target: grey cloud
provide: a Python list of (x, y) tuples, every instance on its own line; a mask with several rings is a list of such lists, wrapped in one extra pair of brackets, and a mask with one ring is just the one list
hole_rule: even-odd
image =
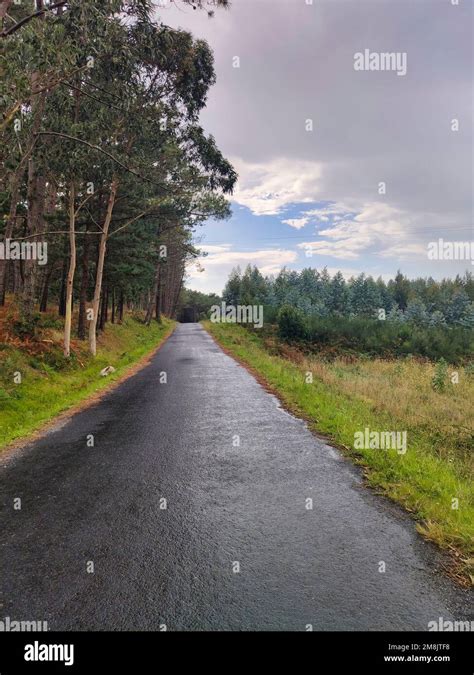
[[(413, 236), (424, 239), (438, 233), (460, 238), (472, 236), (472, 144), (471, 115), (472, 59), (471, 54), (473, 5), (467, 1), (453, 6), (449, 0), (348, 0), (316, 0), (309, 6), (302, 0), (235, 0), (229, 12), (218, 11), (211, 21), (199, 12), (170, 10), (161, 14), (165, 21), (191, 29), (195, 35), (206, 38), (215, 51), (217, 79), (202, 119), (226, 154), (252, 164), (280, 159), (310, 161), (323, 165), (317, 193), (320, 199), (339, 201), (350, 199), (362, 203), (379, 200), (413, 215)], [(353, 67), (354, 52), (365, 50), (407, 52), (407, 76), (399, 78), (395, 72), (356, 72)], [(378, 181), (387, 181), (387, 196), (377, 194)], [(306, 132), (303, 124), (308, 117), (314, 120), (314, 132)], [(449, 130), (452, 117), (460, 119), (460, 132)], [(240, 56), (241, 68), (232, 68), (232, 56)]]

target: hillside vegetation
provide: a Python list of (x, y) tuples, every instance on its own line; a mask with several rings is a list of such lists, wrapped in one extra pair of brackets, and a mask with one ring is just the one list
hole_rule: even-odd
[[(126, 314), (122, 324), (109, 324), (107, 330), (99, 335), (97, 356), (94, 358), (89, 354), (86, 341), (73, 340), (70, 358), (65, 358), (62, 348), (62, 319), (51, 312), (42, 315), (34, 338), (18, 336), (12, 329), (14, 312), (7, 307), (0, 312), (0, 449), (10, 442), (23, 437), (40, 428), (51, 419), (100, 390), (108, 387), (144, 356), (153, 351), (172, 330), (175, 323), (163, 316), (162, 323), (152, 322), (150, 326), (145, 326), (142, 316)], [(101, 369), (111, 365), (116, 371), (105, 378), (100, 375)]]

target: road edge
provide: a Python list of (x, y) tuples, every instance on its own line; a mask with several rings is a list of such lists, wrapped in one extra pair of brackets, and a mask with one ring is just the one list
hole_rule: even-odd
[(367, 467), (362, 463), (357, 462), (353, 456), (349, 455), (345, 446), (317, 429), (317, 423), (302, 411), (290, 405), (283, 397), (282, 393), (268, 382), (264, 375), (220, 342), (217, 337), (210, 332), (205, 324), (201, 322), (201, 326), (221, 350), (245, 369), (258, 383), (264, 389), (278, 400), (282, 408), (295, 417), (305, 422), (310, 432), (317, 438), (340, 451), (343, 459), (361, 471), (364, 487), (379, 497), (387, 500), (399, 509), (402, 515), (415, 525), (415, 533), (427, 544), (434, 547), (439, 554), (445, 559), (446, 563), (441, 565), (441, 572), (463, 590), (468, 591), (474, 587), (474, 583), (469, 583), (468, 573), (460, 562), (458, 552), (441, 546), (423, 534), (416, 526), (421, 521), (401, 503), (369, 483), (366, 479)]
[(178, 323), (173, 323), (157, 345), (149, 352), (143, 355), (136, 361), (127, 366), (125, 369), (116, 379), (112, 380), (102, 388), (96, 391), (39, 426), (36, 430), (1, 447), (0, 448), (0, 462), (9, 458), (17, 452), (25, 448), (32, 443), (45, 437), (58, 426), (66, 423), (77, 414), (95, 405), (127, 380), (131, 378), (150, 364), (155, 355), (164, 345), (173, 334)]

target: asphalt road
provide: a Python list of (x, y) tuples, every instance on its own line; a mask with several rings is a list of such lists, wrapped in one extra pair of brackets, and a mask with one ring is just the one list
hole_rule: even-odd
[[(311, 624), (314, 630), (427, 630), (429, 620), (472, 618), (469, 595), (439, 573), (440, 557), (435, 548), (419, 538), (409, 517), (364, 486), (359, 472), (335, 450), (313, 436), (303, 423), (285, 412), (249, 373), (223, 352), (199, 325), (183, 324), (175, 332), (149, 365), (98, 402), (43, 438), (1, 461), (0, 478), (0, 619), (48, 621), (50, 630), (156, 630), (165, 624), (168, 630), (304, 630)], [(14, 511), (13, 499), (21, 497), (22, 511)], [(95, 447), (87, 447), (87, 435), (94, 435)], [(308, 497), (313, 499), (313, 510), (306, 509)]]

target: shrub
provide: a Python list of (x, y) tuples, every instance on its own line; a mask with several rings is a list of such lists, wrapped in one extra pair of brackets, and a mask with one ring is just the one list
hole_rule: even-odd
[(438, 361), (442, 357), (449, 363), (460, 363), (471, 356), (474, 346), (474, 331), (461, 327), (418, 327), (407, 323), (383, 321), (359, 317), (348, 318), (332, 316), (326, 317), (311, 316), (307, 321), (306, 339), (316, 348), (330, 346), (340, 351), (353, 351), (374, 356), (419, 356)]
[(277, 323), (279, 311), (277, 307), (270, 305), (266, 304), (263, 305), (263, 309), (264, 325), (268, 326), (269, 325)]
[(41, 322), (41, 318), (39, 314), (34, 314), (30, 319), (22, 318), (18, 319), (13, 323), (12, 328), (14, 334), (18, 337), (23, 340), (31, 337), (35, 338), (37, 334), (37, 330)]
[(299, 310), (289, 305), (285, 305), (279, 311), (277, 320), (278, 324), (278, 333), (280, 338), (286, 341), (293, 341), (306, 339), (306, 325), (305, 318)]
[(446, 385), (446, 381), (448, 373), (448, 368), (447, 363), (444, 358), (441, 358), (436, 365), (434, 375), (432, 379), (432, 387), (437, 391), (442, 393), (445, 389)]

